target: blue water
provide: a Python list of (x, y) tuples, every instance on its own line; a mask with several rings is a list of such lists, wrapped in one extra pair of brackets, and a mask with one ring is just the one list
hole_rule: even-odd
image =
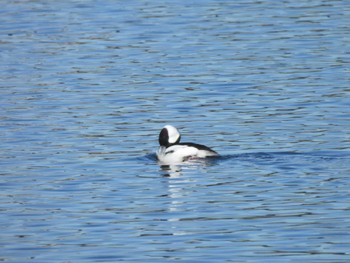
[[(0, 189), (0, 261), (23, 262), (163, 262), (171, 261), (196, 262), (350, 262), (350, 29), (350, 4), (346, 1), (154, 1), (27, 1), (2, 1), (0, 13)], [(220, 153), (221, 157), (189, 164), (173, 166), (160, 166), (155, 159), (159, 131), (166, 124), (173, 124), (181, 131), (183, 140), (208, 145)]]

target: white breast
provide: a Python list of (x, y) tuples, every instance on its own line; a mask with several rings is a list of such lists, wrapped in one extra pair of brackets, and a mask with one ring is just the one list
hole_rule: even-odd
[(157, 152), (157, 156), (160, 162), (166, 164), (172, 164), (181, 163), (185, 161), (190, 158), (204, 158), (209, 156), (213, 156), (213, 153), (204, 150), (200, 150), (195, 147), (186, 145), (174, 145), (167, 148), (163, 146), (159, 147), (158, 151)]

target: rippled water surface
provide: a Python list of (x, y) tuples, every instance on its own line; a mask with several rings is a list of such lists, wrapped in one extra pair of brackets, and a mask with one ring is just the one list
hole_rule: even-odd
[[(29, 1), (3, 1), (0, 13), (0, 108), (0, 150), (1, 218), (0, 261), (23, 262), (164, 262), (168, 261), (203, 262), (350, 262), (350, 19), (349, 1), (195, 1)], [(179, 127), (184, 140), (208, 145), (220, 153), (221, 157), (202, 162), (166, 167), (159, 166), (155, 157), (158, 133), (166, 123)]]

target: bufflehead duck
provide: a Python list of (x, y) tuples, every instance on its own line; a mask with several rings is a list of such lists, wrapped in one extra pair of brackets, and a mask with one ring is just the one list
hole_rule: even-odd
[(217, 152), (204, 145), (192, 143), (180, 143), (181, 136), (177, 129), (170, 125), (166, 125), (161, 131), (159, 135), (159, 142), (160, 146), (157, 153), (158, 160), (162, 163), (169, 164), (180, 163), (189, 160), (193, 159), (211, 157), (220, 155)]

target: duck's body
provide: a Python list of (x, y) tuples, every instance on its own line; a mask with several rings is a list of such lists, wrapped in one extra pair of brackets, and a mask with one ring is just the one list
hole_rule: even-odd
[(193, 143), (180, 143), (181, 136), (177, 129), (170, 125), (166, 125), (161, 131), (159, 137), (159, 142), (160, 146), (157, 153), (158, 160), (162, 163), (168, 164), (181, 163), (193, 159), (204, 158), (209, 157), (218, 156), (217, 152), (204, 145)]

